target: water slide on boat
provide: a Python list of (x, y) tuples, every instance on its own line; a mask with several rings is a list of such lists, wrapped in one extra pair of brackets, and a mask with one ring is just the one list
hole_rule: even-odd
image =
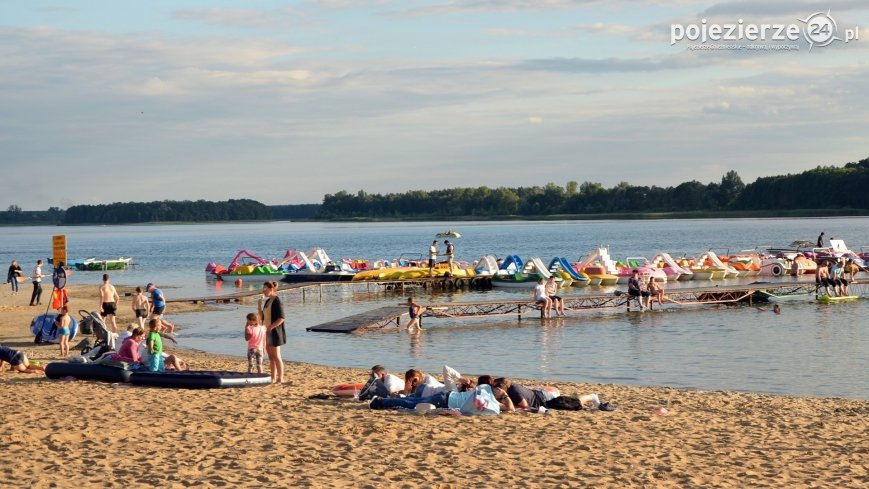
[(690, 269), (680, 266), (667, 252), (663, 252), (656, 255), (651, 261), (654, 266), (664, 271), (670, 281), (687, 281), (693, 279), (693, 274)]
[(626, 257), (625, 261), (616, 264), (617, 268), (615, 275), (619, 276), (618, 283), (626, 284), (632, 275), (633, 270), (638, 270), (641, 277), (647, 277), (661, 283), (667, 282), (668, 276), (664, 270), (659, 268), (645, 257)]
[(588, 286), (590, 282), (589, 278), (583, 273), (577, 271), (573, 267), (564, 257), (554, 257), (549, 264), (548, 270), (552, 273), (558, 273), (563, 279), (568, 278), (572, 280), (572, 286), (583, 287)]
[(588, 277), (592, 286), (613, 286), (617, 284), (619, 277), (609, 271), (616, 269), (615, 265), (609, 254), (608, 248), (604, 246), (599, 246), (586, 257), (574, 265), (574, 268)]
[[(548, 269), (538, 257), (533, 258), (525, 263), (516, 255), (512, 255), (503, 261), (501, 268), (496, 275), (492, 276), (492, 287), (524, 288), (531, 289), (541, 279), (548, 280), (551, 275)], [(560, 285), (563, 281), (560, 277), (556, 277), (556, 280)], [(517, 271), (517, 265), (522, 265), (520, 266)]]
[(357, 272), (347, 265), (331, 260), (322, 248), (314, 248), (307, 254), (299, 251), (287, 250), (284, 258), (279, 265), (279, 269), (287, 270), (281, 281), (289, 283), (351, 281)]
[(481, 276), (491, 276), (496, 274), (499, 268), (497, 262), (496, 258), (492, 255), (485, 255), (478, 260), (476, 265), (474, 269), (476, 275)]
[(285, 273), (272, 263), (259, 257), (245, 249), (238, 252), (228, 267), (224, 267), (215, 263), (209, 263), (206, 267), (206, 272), (218, 280), (229, 281), (233, 281), (241, 279), (247, 282), (259, 283), (269, 281), (279, 281), (284, 277)]

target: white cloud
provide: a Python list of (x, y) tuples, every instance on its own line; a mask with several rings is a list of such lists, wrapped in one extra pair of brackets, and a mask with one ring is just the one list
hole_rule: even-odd
[[(135, 199), (145, 184), (155, 198), (225, 198), (213, 189), (224, 188), (271, 203), (312, 202), (343, 188), (381, 192), (420, 187), (418, 175), (427, 175), (433, 166), (443, 170), (424, 183), (429, 188), (449, 188), (459, 180), (516, 186), (515, 175), (537, 161), (547, 161), (552, 173), (575, 175), (612, 185), (629, 173), (636, 184), (671, 184), (691, 179), (712, 180), (697, 169), (724, 153), (741, 164), (735, 168), (747, 181), (786, 159), (790, 169), (815, 166), (824, 150), (824, 162), (862, 158), (869, 115), (855, 108), (869, 106), (865, 83), (869, 71), (851, 46), (810, 54), (747, 56), (730, 53), (692, 53), (627, 44), (626, 55), (603, 58), (553, 56), (547, 47), (528, 47), (536, 55), (523, 58), (493, 48), (493, 55), (453, 54), (451, 44), (425, 56), (382, 47), (361, 36), (340, 40), (364, 50), (362, 54), (332, 51), (328, 40), (308, 38), (304, 49), (278, 38), (201, 35), (193, 37), (155, 33), (115, 33), (8, 27), (0, 30), (0, 112), (17, 115), (0, 121), (0, 173), (14, 181), (39, 181), (42, 174), (75, 167), (74, 180), (116, 162), (173, 178), (146, 180), (131, 188), (118, 181), (92, 198), (106, 201)], [(236, 177), (240, 168), (255, 168), (260, 172), (283, 175), (304, 171), (307, 184), (295, 187), (289, 198), (284, 187), (262, 188)], [(17, 202), (29, 209), (81, 200), (77, 190), (88, 184), (72, 180), (67, 195), (50, 186), (35, 192), (33, 203)], [(546, 23), (493, 35), (563, 35), (576, 21), (546, 32)], [(589, 19), (590, 30), (603, 35), (629, 35), (630, 25), (598, 23)], [(549, 172), (522, 182), (531, 186), (553, 180)]]

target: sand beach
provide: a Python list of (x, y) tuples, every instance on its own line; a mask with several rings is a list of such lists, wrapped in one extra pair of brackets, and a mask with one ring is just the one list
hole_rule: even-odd
[[(595, 393), (619, 406), (616, 411), (550, 411), (544, 414), (514, 413), (485, 418), (419, 415), (369, 410), (364, 402), (308, 399), (342, 382), (364, 382), (367, 371), (287, 362), (286, 384), (257, 388), (199, 391), (147, 388), (91, 382), (50, 380), (40, 375), (0, 371), (0, 469), (11, 487), (425, 487), (440, 488), (513, 486), (522, 487), (859, 487), (869, 485), (869, 401), (832, 398), (795, 397), (748, 393), (557, 382), (563, 394)], [(37, 309), (5, 289), (0, 297), (0, 341), (44, 363), (56, 360), (57, 346), (34, 346), (28, 326)], [(174, 350), (195, 369), (246, 370), (245, 358), (207, 354), (191, 350)], [(73, 286), (71, 309), (90, 309), (98, 303), (95, 286)], [(183, 311), (199, 310), (204, 306), (173, 304), (173, 317), (183, 324)], [(669, 414), (662, 416), (652, 411), (669, 400)], [(283, 347), (284, 358), (293, 359), (292, 344)], [(120, 325), (133, 317), (121, 307)], [(411, 365), (386, 366), (398, 373)]]

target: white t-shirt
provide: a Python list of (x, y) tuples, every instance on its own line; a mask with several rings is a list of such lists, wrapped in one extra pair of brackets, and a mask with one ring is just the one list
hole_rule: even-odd
[(435, 260), (437, 259), (438, 251), (436, 246), (434, 245), (433, 244), (430, 248), (430, 259), (434, 259)]
[(547, 297), (545, 284), (538, 284), (536, 285), (535, 286), (535, 300), (539, 300), (544, 301)]
[(391, 374), (387, 374), (383, 380), (383, 382), (390, 394), (394, 394), (399, 392), (404, 389), (404, 382), (400, 378), (396, 376)]
[(424, 377), (421, 392), (419, 387), (417, 387), (417, 392), (420, 392), (420, 397), (427, 397), (432, 395), (437, 394), (446, 390), (446, 386), (427, 373)]

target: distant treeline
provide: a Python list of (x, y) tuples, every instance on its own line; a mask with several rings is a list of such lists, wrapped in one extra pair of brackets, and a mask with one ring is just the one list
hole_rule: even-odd
[(316, 217), (320, 210), (321, 206), (320, 204), (300, 204), (296, 205), (275, 205), (269, 206), (271, 210), (273, 219), (278, 220), (309, 219), (312, 219)]
[(17, 224), (37, 225), (42, 224), (55, 224), (61, 221), (66, 212), (57, 207), (52, 207), (44, 211), (25, 211), (16, 205), (10, 205), (6, 211), (0, 211), (0, 224), (12, 225)]
[(809, 209), (869, 209), (869, 158), (856, 163), (849, 163), (842, 167), (821, 167), (798, 174), (761, 178), (746, 186), (735, 171), (729, 171), (719, 181), (706, 184), (695, 181), (686, 182), (674, 187), (634, 186), (624, 181), (609, 189), (598, 183), (569, 181), (564, 187), (551, 183), (544, 186), (493, 189), (486, 187), (466, 188), (386, 194), (369, 194), (361, 190), (354, 195), (345, 191), (325, 195), (318, 217), (324, 219), (374, 218), (497, 217), (519, 216), (538, 217), (550, 215), (583, 215), (639, 213), (667, 213)]
[(176, 201), (136, 202), (74, 206), (64, 211), (56, 207), (43, 211), (24, 211), (14, 204), (0, 214), (0, 224), (115, 224), (165, 222), (251, 221), (306, 219), (391, 219), (492, 218), (564, 216), (667, 217), (682, 217), (744, 214), (760, 212), (770, 215), (819, 215), (819, 210), (833, 214), (868, 214), (869, 208), (869, 158), (839, 167), (820, 167), (797, 174), (759, 178), (746, 186), (735, 171), (729, 171), (719, 181), (705, 184), (692, 180), (673, 187), (634, 186), (624, 182), (607, 189), (599, 183), (569, 181), (564, 187), (551, 183), (544, 186), (506, 188), (477, 187), (385, 194), (369, 194), (361, 190), (354, 194), (343, 191), (325, 196), (322, 204), (280, 205), (268, 206), (250, 199), (229, 200), (221, 202), (199, 201)]
[(216, 202), (202, 200), (194, 201), (172, 201), (134, 202), (93, 205), (76, 205), (67, 209), (61, 224), (111, 224), (161, 222), (241, 221), (272, 220), (272, 213), (269, 207), (257, 201), (246, 199)]

